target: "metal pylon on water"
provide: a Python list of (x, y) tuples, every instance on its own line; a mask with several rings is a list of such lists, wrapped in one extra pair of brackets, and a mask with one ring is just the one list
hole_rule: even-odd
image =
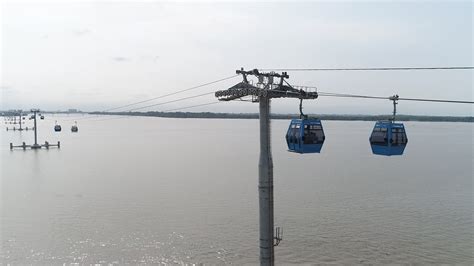
[(33, 113), (34, 125), (34, 144), (30, 145), (28, 145), (24, 142), (20, 145), (13, 145), (13, 143), (10, 143), (10, 150), (12, 150), (15, 148), (21, 148), (24, 150), (27, 148), (36, 149), (40, 149), (44, 147), (44, 148), (48, 149), (51, 147), (55, 147), (60, 148), (60, 143), (58, 140), (57, 144), (51, 144), (45, 140), (45, 144), (38, 144), (37, 139), (37, 121), (36, 116), (37, 118), (37, 113), (41, 111), (38, 109), (32, 109), (31, 112)]
[[(10, 121), (13, 121), (9, 123), (12, 124), (13, 122), (13, 127), (6, 127), (6, 131), (10, 131), (11, 130), (16, 131), (20, 131), (32, 129), (27, 127), (23, 128), (23, 124), (26, 122), (23, 122), (24, 118), (24, 116), (22, 110), (17, 110), (17, 112), (13, 114)], [(17, 123), (19, 126), (18, 128), (16, 127)], [(18, 123), (17, 122), (17, 116), (18, 118)]]
[[(319, 96), (317, 92), (308, 92), (301, 89), (299, 90), (294, 88), (285, 82), (289, 77), (286, 71), (280, 74), (274, 72), (266, 73), (260, 72), (256, 69), (249, 71), (245, 71), (242, 69), (235, 72), (243, 76), (243, 81), (225, 90), (220, 90), (215, 92), (215, 96), (221, 101), (227, 101), (236, 100), (245, 97), (251, 97), (251, 102), (259, 102), (260, 137), (259, 176), (258, 183), (259, 197), (260, 263), (262, 265), (274, 265), (274, 247), (278, 245), (282, 239), (281, 229), (277, 227), (274, 235), (274, 213), (273, 190), (273, 163), (271, 150), (270, 127), (270, 106), (272, 98), (296, 98), (301, 100), (306, 99), (315, 99)], [(249, 74), (257, 77), (258, 81), (256, 85), (250, 84), (247, 77)], [(278, 84), (273, 83), (275, 78), (280, 79)]]

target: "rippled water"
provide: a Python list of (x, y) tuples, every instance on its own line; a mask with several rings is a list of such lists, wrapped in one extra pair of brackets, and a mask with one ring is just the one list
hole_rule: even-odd
[[(151, 264), (155, 263), (258, 264), (258, 199), (257, 194), (258, 120), (232, 120), (133, 118), (101, 121), (79, 120), (79, 134), (70, 133), (71, 121), (62, 123), (64, 132), (52, 133), (55, 116), (40, 122), (39, 141), (62, 142), (62, 149), (9, 151), (8, 143), (32, 142), (32, 132), (15, 132), (0, 130), (1, 179), (0, 230), (1, 235), (0, 264), (92, 264)], [(283, 240), (276, 250), (276, 263), (281, 264), (322, 263), (372, 263), (452, 263), (473, 264), (473, 124), (406, 122), (409, 141), (403, 157), (379, 157), (371, 154), (368, 138), (373, 122), (323, 122), (327, 137), (321, 154), (302, 155), (286, 152), (284, 137), (288, 121), (272, 121), (275, 192), (275, 225), (284, 228)]]

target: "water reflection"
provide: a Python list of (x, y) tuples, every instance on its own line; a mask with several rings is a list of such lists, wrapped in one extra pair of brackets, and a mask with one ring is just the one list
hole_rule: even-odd
[[(116, 264), (163, 263), (171, 264), (194, 263), (220, 264), (227, 263), (244, 264), (258, 262), (257, 164), (258, 160), (258, 120), (229, 120), (134, 118), (125, 123), (115, 120), (97, 123), (85, 120), (77, 134), (65, 131), (54, 135), (49, 125), (40, 124), (40, 141), (62, 142), (62, 149), (15, 151), (11, 153), (5, 143), (31, 140), (32, 135), (1, 133), (1, 239), (0, 262), (17, 264), (108, 263)], [(382, 157), (372, 155), (367, 141), (373, 122), (325, 122), (326, 145), (322, 153), (303, 156), (287, 152), (285, 136), (289, 121), (272, 121), (273, 150), (275, 181), (275, 224), (285, 229), (284, 240), (276, 250), (278, 264), (300, 263), (373, 264), (396, 263), (472, 263), (472, 211), (472, 124), (458, 124), (454, 133), (450, 123), (405, 123), (410, 132), (410, 146), (401, 157)], [(439, 136), (457, 135), (440, 144)]]

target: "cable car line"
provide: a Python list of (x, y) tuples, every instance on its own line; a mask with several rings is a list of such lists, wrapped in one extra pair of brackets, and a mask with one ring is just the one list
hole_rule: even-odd
[(111, 120), (120, 119), (131, 118), (134, 116), (124, 115), (119, 115), (121, 116), (117, 116), (106, 118), (94, 120), (89, 121), (91, 122), (95, 122), (104, 121)]
[[(380, 99), (389, 100), (392, 98), (390, 97), (379, 96), (361, 95), (342, 93), (318, 92), (318, 96), (329, 97), (338, 97), (357, 98), (376, 99)], [(145, 106), (122, 111), (123, 112), (128, 112), (147, 108), (185, 100), (204, 96), (209, 95), (215, 92), (208, 92), (206, 93), (181, 98), (169, 101), (155, 104)], [(473, 104), (474, 102), (467, 101), (447, 100), (433, 99), (411, 98), (398, 98), (398, 100), (417, 101), (421, 101), (451, 103), (464, 103)], [(175, 108), (164, 110), (158, 112), (166, 112), (175, 111), (192, 108), (211, 105), (216, 104), (221, 102), (218, 101), (216, 102), (212, 102), (182, 107), (180, 108)], [(293, 86), (298, 87), (318, 89), (316, 87), (308, 86)], [(104, 119), (94, 120), (92, 121), (100, 121), (109, 120), (113, 118)], [(98, 118), (101, 116), (99, 115), (91, 117), (83, 117), (86, 118)], [(115, 119), (126, 118), (130, 116), (124, 117), (112, 117)], [(290, 91), (285, 93), (293, 93)], [(75, 119), (80, 121), (80, 118)], [(287, 85), (291, 86), (290, 84)]]
[(358, 95), (342, 94), (328, 93), (318, 92), (318, 96), (338, 97), (342, 97), (357, 98), (375, 99), (389, 99), (389, 97), (377, 96)]
[(195, 86), (185, 89), (170, 93), (156, 97), (149, 99), (129, 104), (112, 108), (107, 109), (101, 112), (105, 112), (132, 106), (143, 103), (147, 102), (166, 97), (178, 94), (184, 92), (193, 90), (206, 86), (210, 85), (233, 78), (239, 76), (237, 75), (231, 75), (233, 76), (226, 77), (221, 79), (206, 83)]
[[(120, 112), (129, 112), (137, 110), (144, 109), (150, 107), (162, 105), (166, 104), (185, 100), (204, 96), (212, 94), (214, 94), (214, 92), (209, 92), (201, 94), (187, 97), (185, 97), (174, 100), (169, 101), (150, 105), (131, 109), (122, 111)], [(219, 101), (215, 101), (213, 102), (207, 103), (189, 106), (178, 108), (168, 109), (170, 110), (158, 111), (161, 112), (166, 112), (178, 110), (187, 109), (197, 107), (210, 105), (218, 103), (220, 103)], [(94, 122), (97, 121), (104, 121), (101, 119), (99, 120), (93, 120)], [(114, 119), (119, 119), (115, 117), (114, 117)], [(104, 119), (107, 120), (111, 120), (109, 119)]]
[[(178, 94), (184, 92), (196, 89), (230, 79), (239, 76), (237, 75), (234, 75), (227, 77), (181, 90), (145, 100), (116, 107), (103, 110), (100, 112), (105, 112), (119, 109), (136, 105), (147, 102), (166, 97)], [(340, 69), (335, 69), (325, 68), (319, 70), (410, 70), (415, 69), (419, 70), (424, 69), (474, 69), (474, 67), (432, 67), (428, 68), (362, 68)], [(366, 98), (371, 99), (389, 99), (389, 97), (385, 97), (364, 95), (344, 94), (338, 93), (322, 92), (317, 93), (319, 96), (338, 97)], [(169, 103), (176, 102), (184, 100), (207, 95), (212, 93), (206, 93), (204, 94), (196, 95), (188, 97), (180, 98), (176, 100), (169, 101), (130, 109), (125, 111), (131, 111), (143, 109), (155, 106), (163, 105)], [(399, 98), (399, 100), (418, 101), (433, 102), (456, 103), (466, 103), (470, 104), (474, 103), (469, 101), (446, 100), (434, 99), (426, 99), (404, 98)], [(95, 118), (93, 117), (82, 117), (70, 119), (64, 121), (75, 120), (79, 120)], [(293, 86), (297, 87), (312, 88), (317, 89), (316, 87), (306, 86)], [(286, 94), (291, 94), (291, 91), (287, 91)], [(294, 87), (289, 84), (289, 86)]]
[(429, 99), (411, 98), (399, 98), (399, 100), (412, 101), (419, 101), (432, 102), (449, 103), (457, 103), (470, 104), (474, 104), (474, 102), (470, 101), (466, 101), (452, 100), (434, 99)]
[(265, 71), (401, 71), (424, 70), (470, 70), (474, 69), (474, 66), (442, 66), (440, 67), (379, 67), (357, 68), (271, 68), (259, 69)]
[[(391, 100), (391, 97), (363, 95), (352, 94), (342, 93), (322, 92), (318, 92), (318, 96), (335, 97), (361, 98), (374, 99), (386, 99)], [(398, 100), (415, 101), (431, 102), (450, 103), (451, 103), (474, 104), (474, 102), (472, 101), (455, 100), (437, 99), (415, 98), (407, 98), (399, 97)], [(304, 88), (317, 89), (317, 87), (311, 86), (302, 86), (296, 85), (292, 87), (300, 88)]]
[[(474, 102), (470, 101), (453, 100), (437, 99), (412, 98), (405, 98), (399, 97), (398, 100), (415, 101), (431, 102), (452, 103), (473, 104), (474, 104)], [(327, 93), (322, 92), (318, 93), (319, 96), (336, 97), (343, 97), (358, 98), (379, 99), (386, 99), (390, 100), (390, 97), (381, 97), (377, 96), (359, 95), (347, 94)]]
[(211, 105), (216, 104), (223, 103), (219, 101), (214, 101), (212, 102), (201, 104), (195, 105), (183, 107), (182, 108), (178, 108), (170, 109), (162, 111), (160, 112), (168, 112), (181, 110), (186, 109), (198, 107)]
[(200, 97), (212, 94), (214, 94), (214, 92), (209, 92), (201, 94), (192, 96), (181, 98), (178, 99), (165, 102), (154, 104), (149, 105), (135, 108), (127, 110), (125, 111), (132, 111), (139, 110), (151, 107), (156, 106), (162, 105), (175, 102), (181, 101), (194, 98)]
[[(215, 101), (211, 102), (188, 106), (177, 108), (170, 109), (161, 111), (156, 111), (159, 112), (168, 112), (175, 111), (192, 108), (210, 105), (222, 103), (218, 101)], [(121, 115), (123, 116), (108, 118), (95, 120), (91, 120), (91, 122), (103, 121), (110, 120), (126, 118), (130, 118), (134, 116), (132, 115)]]
[[(239, 75), (231, 76), (181, 90), (149, 99), (112, 108), (106, 109), (102, 112), (110, 111), (132, 106), (170, 96), (199, 88), (233, 78)], [(391, 97), (364, 95), (342, 93), (318, 92), (318, 96), (329, 97), (342, 97), (355, 98), (378, 99), (391, 99)], [(121, 112), (134, 111), (161, 105), (209, 95), (215, 92), (208, 92), (206, 93), (180, 98), (173, 100), (134, 108), (121, 111)], [(398, 98), (399, 100), (433, 102), (452, 103), (462, 103), (473, 104), (474, 102), (470, 101), (435, 99), (413, 98)], [(180, 110), (204, 106), (220, 103), (219, 101), (213, 102), (182, 107), (183, 108), (176, 108), (160, 111), (163, 112), (167, 112)], [(442, 68), (383, 68), (383, 70), (387, 70), (392, 69), (396, 70), (421, 69), (440, 69)], [(317, 87), (311, 86), (293, 86), (284, 80), (290, 88), (294, 88), (317, 89)], [(95, 116), (81, 117), (68, 120), (80, 120), (85, 119), (100, 118), (100, 114)], [(464, 69), (466, 68), (473, 69), (474, 67), (443, 67), (442, 69)], [(295, 94), (298, 92), (286, 91), (280, 91), (286, 94)], [(368, 70), (382, 70), (382, 68), (371, 68)], [(92, 121), (102, 121), (105, 119), (100, 119)], [(115, 117), (112, 119), (118, 119), (123, 117)], [(277, 88), (272, 91), (279, 91)], [(365, 70), (363, 69), (353, 69), (356, 70)], [(108, 118), (104, 120), (109, 120), (112, 118)], [(331, 69), (323, 69), (327, 71)], [(296, 89), (294, 91), (302, 91)], [(348, 69), (340, 69), (343, 70), (350, 70)]]
[[(194, 105), (177, 108), (170, 109), (161, 111), (156, 111), (159, 112), (167, 112), (180, 110), (198, 107), (216, 104), (221, 102), (217, 101), (212, 101), (214, 102), (209, 102), (207, 103)], [(207, 95), (211, 94), (209, 93), (204, 93), (206, 94), (202, 94), (183, 98), (163, 103), (156, 104), (156, 105), (160, 105), (168, 103), (180, 101), (185, 100), (190, 98), (194, 98)], [(108, 120), (124, 118), (129, 118), (134, 116), (126, 115), (125, 116), (115, 117), (103, 119), (91, 120), (91, 122), (104, 121)], [(120, 111), (122, 112), (129, 112), (136, 109), (132, 109), (130, 110)], [(90, 118), (100, 118), (101, 114), (96, 116)], [(145, 106), (147, 107), (142, 107), (144, 108), (149, 107), (151, 106)], [(213, 93), (215, 92), (210, 92)]]
[[(145, 100), (124, 105), (106, 109), (99, 112), (106, 112), (136, 105), (147, 102), (166, 97), (193, 90), (206, 86), (210, 85), (227, 80), (237, 77), (239, 75), (233, 75), (227, 77), (212, 81), (188, 88), (177, 91), (163, 95), (152, 98)], [(81, 120), (88, 119), (89, 119), (97, 117), (98, 116), (90, 116), (86, 117), (82, 117), (73, 119), (68, 119), (63, 121)], [(144, 106), (143, 108), (131, 109), (129, 110), (136, 110), (145, 108)], [(147, 107), (151, 107), (153, 105), (151, 105)]]

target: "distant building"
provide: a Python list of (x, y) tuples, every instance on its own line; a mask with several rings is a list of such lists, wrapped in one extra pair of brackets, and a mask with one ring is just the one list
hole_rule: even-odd
[(82, 112), (77, 109), (68, 109), (68, 111), (66, 112), (71, 113), (77, 113)]

